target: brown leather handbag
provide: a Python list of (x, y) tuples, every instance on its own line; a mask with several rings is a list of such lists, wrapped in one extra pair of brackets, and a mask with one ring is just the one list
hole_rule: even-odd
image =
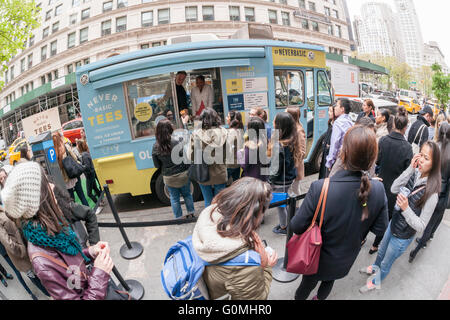
[[(287, 244), (288, 254), (287, 272), (305, 275), (311, 275), (316, 274), (318, 270), (322, 243), (321, 228), (322, 227), (330, 179), (328, 177), (324, 182), (313, 220), (311, 226), (301, 235), (294, 235)], [(319, 226), (316, 220), (320, 209), (322, 207)]]

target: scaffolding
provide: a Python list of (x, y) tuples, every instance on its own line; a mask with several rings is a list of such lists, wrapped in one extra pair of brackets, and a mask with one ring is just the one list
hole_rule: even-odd
[[(19, 136), (19, 133), (23, 131), (22, 120), (36, 114), (58, 106), (61, 123), (62, 124), (76, 118), (81, 115), (77, 89), (75, 84), (74, 84), (38, 97), (29, 103), (21, 106), (1, 119), (0, 124), (2, 128), (0, 133), (8, 146)], [(11, 123), (13, 127), (9, 127)]]

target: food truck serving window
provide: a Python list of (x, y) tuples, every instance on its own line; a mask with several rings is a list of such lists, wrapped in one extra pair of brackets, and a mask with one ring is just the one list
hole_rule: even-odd
[(127, 97), (127, 107), (129, 116), (132, 135), (133, 139), (155, 135), (156, 126), (159, 119), (165, 117), (172, 121), (175, 126), (176, 124), (175, 110), (173, 102), (171, 74), (162, 74), (154, 76), (132, 81), (125, 83), (125, 89)]

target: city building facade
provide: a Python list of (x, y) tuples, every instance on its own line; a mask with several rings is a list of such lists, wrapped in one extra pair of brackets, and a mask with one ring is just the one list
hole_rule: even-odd
[(356, 17), (354, 22), (357, 38), (358, 52), (362, 54), (378, 54), (382, 56), (391, 56), (395, 57), (401, 62), (405, 62), (405, 56), (403, 43), (400, 35), (398, 31), (399, 27), (394, 13), (389, 5), (385, 3), (375, 2), (365, 2), (361, 8), (361, 17)]
[(429, 43), (425, 43), (424, 46), (424, 57), (423, 61), (425, 66), (431, 66), (436, 63), (440, 65), (442, 67), (442, 71), (446, 74), (449, 74), (450, 71), (448, 65), (446, 64), (445, 57), (442, 52), (437, 42), (431, 41)]
[(405, 62), (415, 69), (420, 68), (423, 64), (424, 48), (423, 44), (424, 42), (418, 17), (413, 0), (394, 0), (396, 8), (396, 14), (399, 24), (400, 35), (403, 42), (405, 53)]
[(4, 76), (5, 85), (0, 95), (0, 116), (2, 128), (1, 135), (9, 141), (21, 130), (21, 119), (46, 109), (58, 106), (62, 123), (78, 116), (79, 111), (74, 72), (77, 67), (116, 55), (171, 43), (170, 39), (177, 36), (195, 34), (213, 34), (220, 39), (227, 39), (248, 23), (253, 23), (271, 26), (274, 39), (322, 45), (327, 52), (343, 55), (351, 55), (351, 45), (347, 15), (344, 5), (345, 0), (246, 0), (240, 1), (206, 0), (199, 1), (173, 0), (42, 0), (38, 5), (41, 9), (42, 25), (34, 31), (25, 48), (9, 62), (9, 70)]

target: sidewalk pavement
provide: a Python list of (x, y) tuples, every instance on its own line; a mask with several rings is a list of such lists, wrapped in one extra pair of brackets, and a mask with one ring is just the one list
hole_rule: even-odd
[[(360, 274), (358, 270), (373, 263), (377, 256), (367, 254), (374, 239), (374, 235), (370, 234), (351, 270), (346, 278), (336, 281), (328, 300), (425, 300), (450, 299), (450, 283), (445, 287), (450, 275), (450, 218), (450, 211), (447, 211), (444, 221), (438, 230), (433, 241), (429, 243), (426, 249), (421, 250), (413, 264), (408, 263), (408, 256), (412, 246), (394, 264), (388, 277), (384, 282), (381, 289), (363, 295), (357, 290), (366, 283), (367, 277)], [(137, 241), (143, 245), (144, 251), (140, 257), (134, 260), (124, 260), (119, 253), (120, 247), (125, 243), (118, 229), (104, 228), (100, 230), (101, 240), (111, 243), (111, 255), (119, 271), (125, 279), (134, 279), (139, 281), (145, 288), (144, 300), (169, 300), (161, 286), (160, 273), (163, 261), (168, 250), (174, 243), (192, 234), (195, 224), (178, 225), (157, 227), (131, 228), (126, 229), (130, 241)], [(278, 217), (276, 209), (270, 209), (266, 216), (265, 223), (260, 229), (260, 236), (278, 253), (279, 257), (284, 256), (286, 237), (274, 234), (271, 229), (278, 223)], [(150, 210), (129, 212), (120, 214), (122, 222), (135, 222), (169, 220), (174, 218), (170, 207)], [(269, 300), (292, 300), (301, 280), (301, 275), (296, 281), (289, 283), (272, 282)], [(10, 287), (5, 288), (0, 284), (0, 291), (9, 299), (30, 299), (17, 280), (9, 280)], [(98, 215), (99, 222), (114, 222), (113, 215), (105, 212)], [(24, 277), (32, 290), (41, 298), (45, 297)], [(203, 202), (195, 203), (197, 214), (203, 209)], [(0, 262), (10, 271), (9, 267), (1, 257)]]

